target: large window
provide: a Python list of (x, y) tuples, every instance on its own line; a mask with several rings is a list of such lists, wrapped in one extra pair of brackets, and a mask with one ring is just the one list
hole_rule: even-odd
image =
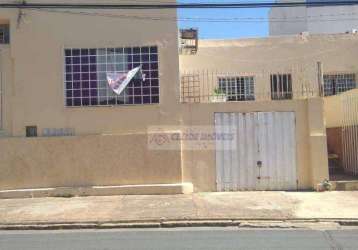
[[(109, 105), (119, 105), (150, 104), (159, 103), (159, 84), (158, 61), (158, 50), (156, 46), (148, 47), (107, 48), (69, 48), (65, 49), (65, 88), (66, 106), (86, 106)], [(116, 95), (108, 85), (107, 78), (107, 73), (125, 73), (138, 66), (142, 66), (142, 71), (145, 76), (145, 81), (134, 78), (128, 85), (121, 95)]]
[(219, 84), (219, 88), (220, 92), (223, 92), (227, 97), (229, 102), (230, 101), (244, 101), (253, 100), (255, 99), (254, 90), (254, 77), (250, 76), (247, 76), (243, 77), (220, 77), (218, 78)]
[(293, 95), (292, 90), (292, 79), (291, 74), (274, 74), (270, 76), (271, 88), (271, 99), (274, 100), (279, 100), (292, 99)]
[(327, 96), (335, 95), (355, 88), (357, 87), (355, 76), (355, 74), (325, 74), (324, 77), (324, 95)]

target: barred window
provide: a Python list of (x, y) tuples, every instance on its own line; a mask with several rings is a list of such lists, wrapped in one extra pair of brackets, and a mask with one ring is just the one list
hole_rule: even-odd
[(220, 77), (218, 78), (219, 86), (219, 90), (224, 93), (227, 97), (228, 101), (242, 101), (255, 100), (254, 89), (254, 77), (250, 76), (245, 76), (243, 77)]
[(0, 24), (0, 44), (8, 44), (10, 39), (9, 34), (9, 24)]
[(292, 78), (291, 74), (274, 74), (270, 76), (271, 88), (271, 99), (274, 100), (279, 100), (292, 99), (293, 95), (292, 90)]
[(327, 96), (335, 95), (355, 88), (357, 87), (356, 79), (355, 78), (355, 74), (325, 74), (324, 77), (324, 95)]
[(188, 103), (193, 103), (200, 102), (200, 81), (199, 74), (186, 74), (181, 76), (181, 102)]
[[(159, 87), (158, 50), (156, 46), (144, 47), (108, 48), (65, 48), (65, 88), (66, 106), (87, 106), (110, 105), (154, 104), (159, 102)], [(142, 70), (145, 75), (145, 81), (133, 78), (121, 95), (116, 95), (108, 85), (107, 78), (107, 73), (125, 73), (138, 66), (142, 66)]]

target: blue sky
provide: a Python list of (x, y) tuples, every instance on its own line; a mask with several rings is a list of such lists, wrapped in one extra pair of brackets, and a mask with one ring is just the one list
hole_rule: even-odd
[[(262, 37), (268, 35), (268, 22), (266, 21), (252, 22), (224, 22), (220, 23), (216, 22), (207, 22), (179, 21), (179, 28), (185, 28), (190, 27), (199, 28), (199, 34), (200, 38), (209, 39), (237, 38), (250, 37)], [(183, 18), (187, 17), (194, 18), (264, 18), (266, 19), (268, 16), (269, 9), (264, 8), (262, 9), (190, 9), (182, 9), (178, 10), (178, 18)], [(234, 2), (231, 0), (221, 0), (215, 2)], [(199, 2), (201, 1), (186, 0), (181, 2)]]

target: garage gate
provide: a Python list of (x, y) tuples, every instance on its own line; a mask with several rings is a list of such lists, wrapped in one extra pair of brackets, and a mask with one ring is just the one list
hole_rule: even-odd
[(216, 134), (230, 134), (234, 135), (231, 140), (224, 140), (218, 136), (216, 140), (216, 157), (217, 191), (265, 190), (297, 190), (296, 159), (295, 118), (295, 112), (253, 112), (251, 113), (215, 113), (215, 122)]

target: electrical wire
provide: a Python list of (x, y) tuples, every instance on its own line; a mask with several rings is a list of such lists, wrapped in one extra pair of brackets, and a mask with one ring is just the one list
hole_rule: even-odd
[(0, 3), (0, 8), (33, 8), (70, 9), (211, 9), (256, 8), (285, 7), (315, 7), (338, 6), (347, 6), (358, 5), (358, 0), (338, 1), (329, 1), (312, 1), (308, 2), (304, 1), (298, 2), (243, 2), (217, 3), (207, 3), (202, 2), (198, 3), (174, 3), (150, 4), (146, 3), (140, 4), (109, 4), (67, 3), (29, 3), (25, 2), (17, 3)]
[[(301, 17), (296, 16), (292, 18), (275, 18), (255, 17), (219, 18), (197, 17), (186, 17), (162, 16), (154, 16), (132, 15), (119, 14), (105, 13), (92, 12), (76, 11), (64, 10), (42, 9), (32, 9), (30, 10), (41, 11), (56, 13), (61, 13), (75, 15), (96, 16), (112, 18), (128, 19), (143, 20), (160, 21), (187, 22), (207, 22), (230, 23), (247, 23), (274, 22), (284, 22), (292, 23), (305, 22), (308, 20), (311, 22), (323, 22), (346, 21), (353, 21), (358, 20), (358, 13), (345, 13), (328, 15), (324, 15)], [(324, 17), (334, 17), (336, 18), (325, 19), (318, 19)], [(339, 16), (343, 16), (344, 18), (337, 18)], [(352, 16), (351, 18), (345, 18), (347, 16)], [(355, 19), (353, 16), (357, 17)]]

